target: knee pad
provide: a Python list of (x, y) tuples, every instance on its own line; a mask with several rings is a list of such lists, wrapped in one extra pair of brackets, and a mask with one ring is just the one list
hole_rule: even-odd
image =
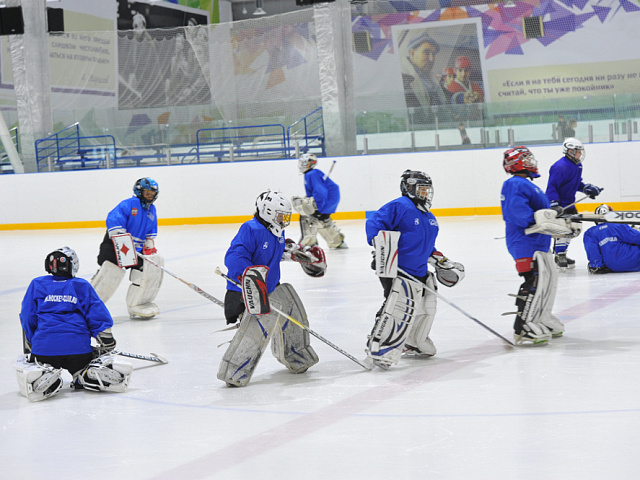
[[(422, 300), (422, 312), (414, 319), (414, 324), (406, 341), (406, 347), (415, 354), (419, 355), (432, 356), (436, 354), (436, 349), (429, 336), (430, 331), (434, 320), (437, 308), (437, 296), (424, 288)], [(436, 290), (433, 274), (429, 274), (426, 283), (427, 287), (434, 291)]]
[[(140, 318), (147, 319), (152, 318), (159, 313), (159, 308), (153, 302), (157, 295), (163, 279), (163, 271), (145, 260), (142, 270), (131, 269), (130, 274), (130, 278), (131, 284), (128, 289), (126, 301), (129, 314), (132, 318)], [(162, 256), (158, 255), (154, 255), (150, 258), (160, 266), (164, 266), (164, 260)]]
[(120, 284), (126, 271), (109, 261), (104, 261), (97, 272), (93, 277), (90, 282), (98, 295), (103, 302), (107, 302), (115, 292)]
[(304, 246), (313, 246), (317, 245), (317, 237), (319, 222), (318, 220), (308, 215), (300, 215), (300, 223), (302, 238), (299, 243)]
[(318, 231), (323, 238), (327, 243), (330, 248), (337, 248), (342, 245), (344, 240), (344, 236), (337, 227), (331, 218), (329, 218), (321, 223), (319, 227)]
[(28, 361), (29, 355), (23, 355), (17, 359), (14, 365), (20, 392), (24, 396), (31, 402), (35, 402), (47, 399), (57, 394), (63, 386), (62, 376), (62, 369), (56, 369), (49, 365), (36, 362), (31, 363)]
[[(310, 336), (307, 330), (300, 327), (284, 317), (280, 316), (272, 338), (272, 352), (275, 358), (293, 373), (303, 373), (319, 361), (318, 356), (310, 344)], [(270, 301), (278, 304), (279, 310), (286, 312), (293, 318), (305, 326), (309, 325), (304, 307), (294, 288), (289, 284), (284, 283), (278, 286), (270, 296)]]
[(405, 342), (409, 335), (413, 326), (413, 321), (422, 311), (423, 286), (416, 282), (400, 277), (395, 277), (390, 292), (382, 308), (376, 318), (376, 322), (372, 331), (368, 338), (366, 353), (373, 360), (375, 364), (383, 368), (388, 368), (399, 361)]
[(252, 315), (245, 311), (239, 326), (223, 357), (216, 377), (230, 386), (244, 387), (248, 384), (262, 355), (266, 348), (277, 324), (278, 316), (275, 312), (259, 316)]
[(103, 391), (120, 393), (125, 391), (128, 386), (133, 368), (130, 364), (123, 362), (116, 362), (114, 354), (105, 354), (91, 361), (85, 369), (75, 375), (75, 382), (80, 385), (83, 389), (94, 391)]

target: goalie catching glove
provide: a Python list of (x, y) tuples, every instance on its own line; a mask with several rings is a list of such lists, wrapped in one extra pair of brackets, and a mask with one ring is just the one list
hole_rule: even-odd
[(439, 251), (434, 251), (429, 258), (428, 263), (434, 267), (437, 280), (442, 284), (448, 287), (452, 287), (461, 281), (465, 276), (465, 270), (463, 265), (458, 262), (452, 262)]
[(319, 246), (312, 247), (299, 245), (291, 239), (285, 239), (285, 250), (283, 256), (283, 260), (292, 261), (299, 263), (306, 274), (313, 277), (323, 277), (327, 268), (325, 253)]
[(300, 215), (312, 215), (317, 212), (317, 206), (314, 197), (302, 197), (292, 196), (292, 203), (293, 207)]
[(552, 209), (539, 209), (534, 214), (534, 218), (535, 224), (525, 229), (525, 234), (529, 235), (535, 233), (545, 234), (557, 238), (576, 238), (581, 232), (581, 224), (576, 222), (571, 222), (570, 218), (557, 218), (558, 212)]

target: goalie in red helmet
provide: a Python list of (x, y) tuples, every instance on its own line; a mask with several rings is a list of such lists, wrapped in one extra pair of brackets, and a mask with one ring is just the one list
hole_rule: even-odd
[(549, 202), (544, 192), (533, 183), (533, 179), (538, 178), (539, 174), (536, 160), (531, 151), (525, 146), (516, 146), (505, 151), (503, 157), (503, 168), (511, 177), (504, 182), (501, 193), (501, 201), (502, 215), (506, 225), (506, 242), (508, 250), (515, 262), (518, 273), (524, 279), (516, 298), (517, 311), (514, 326), (514, 337), (517, 344), (528, 342), (536, 344), (548, 342), (552, 336), (560, 336), (564, 331), (564, 325), (550, 313), (555, 299), (557, 276), (552, 255), (548, 253), (552, 237), (544, 232), (528, 233), (527, 229), (536, 223), (535, 212), (543, 210), (555, 219), (557, 212), (549, 209)]

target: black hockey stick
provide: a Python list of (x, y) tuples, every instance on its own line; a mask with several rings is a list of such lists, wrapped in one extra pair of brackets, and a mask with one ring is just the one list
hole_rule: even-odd
[(158, 363), (165, 364), (169, 363), (167, 359), (154, 353), (151, 353), (151, 356), (147, 356), (136, 354), (118, 351), (113, 351), (118, 355), (126, 357), (149, 361)]
[(398, 267), (398, 272), (405, 277), (422, 285), (430, 292), (460, 312), (464, 315), (478, 324), (490, 332), (498, 337), (506, 343), (511, 346), (517, 346), (513, 342), (504, 337), (494, 330), (453, 303), (444, 297), (435, 290), (432, 289), (418, 279), (399, 268)]
[[(373, 365), (369, 366), (364, 364), (355, 357), (347, 352), (343, 350), (305, 325), (301, 323), (289, 315), (271, 305), (271, 307), (274, 311), (286, 318), (296, 325), (305, 330), (310, 334), (356, 363), (367, 370), (372, 370)], [(241, 287), (240, 283), (236, 281), (221, 271), (219, 267), (217, 267), (215, 273), (219, 275), (237, 286)]]
[(146, 261), (173, 277), (180, 281), (196, 292), (219, 306), (224, 307), (224, 303), (203, 290), (196, 285), (185, 280), (161, 266), (149, 258), (148, 256), (138, 253), (138, 255)]

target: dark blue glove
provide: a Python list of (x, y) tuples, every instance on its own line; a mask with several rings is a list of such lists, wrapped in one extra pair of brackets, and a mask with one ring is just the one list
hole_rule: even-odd
[(590, 184), (585, 184), (582, 191), (592, 199), (594, 199), (600, 194), (603, 189), (594, 185)]
[(558, 216), (562, 214), (564, 212), (564, 208), (560, 206), (558, 201), (551, 201), (550, 204), (550, 209), (556, 211)]

